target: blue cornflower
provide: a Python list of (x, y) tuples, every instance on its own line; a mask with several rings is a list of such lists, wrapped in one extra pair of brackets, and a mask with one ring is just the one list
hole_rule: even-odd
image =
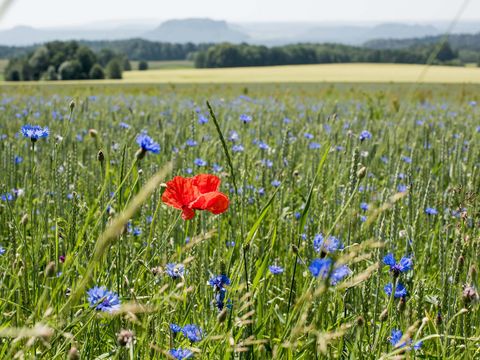
[(134, 227), (132, 231), (132, 233), (134, 236), (138, 236), (141, 235), (142, 231), (140, 228), (136, 227)]
[(367, 130), (363, 130), (360, 134), (359, 136), (359, 140), (363, 142), (363, 141), (367, 139), (371, 139), (372, 138), (372, 134), (368, 131)]
[(23, 126), (22, 125), (21, 131), (25, 138), (30, 138), (31, 142), (35, 142), (40, 138), (48, 137), (49, 133), (49, 129), (50, 128), (46, 127), (43, 128), (37, 125), (31, 125), (27, 124)]
[(264, 196), (265, 194), (265, 189), (263, 188), (259, 188), (257, 192), (259, 196)]
[(406, 192), (407, 190), (407, 186), (403, 184), (399, 184), (397, 187), (397, 191), (401, 193)]
[(220, 289), (224, 288), (226, 286), (230, 285), (230, 280), (226, 275), (222, 274), (221, 275), (215, 276), (211, 278), (208, 282), (209, 285), (213, 287), (217, 292), (219, 288)]
[(232, 152), (236, 153), (241, 152), (245, 151), (244, 150), (244, 149), (243, 145), (239, 144), (235, 144), (237, 145), (233, 145), (232, 150)]
[[(407, 291), (403, 284), (399, 283), (396, 286), (394, 297), (397, 298), (402, 298), (407, 296)], [(385, 285), (384, 290), (387, 296), (391, 296), (393, 288), (393, 287), (392, 283), (387, 283), (389, 284)]]
[(360, 205), (361, 210), (366, 211), (370, 208), (369, 207), (368, 203), (364, 202), (363, 201)]
[(263, 150), (268, 150), (270, 148), (269, 145), (262, 141), (259, 141), (258, 143), (258, 147)]
[(343, 249), (343, 245), (339, 239), (333, 236), (329, 236), (326, 241), (323, 235), (324, 234), (317, 234), (314, 236), (313, 245), (314, 249), (317, 253), (322, 251), (324, 253), (332, 253), (338, 250), (339, 250)]
[(202, 125), (203, 124), (209, 123), (208, 122), (208, 118), (202, 114), (200, 114), (198, 119), (198, 123)]
[[(333, 264), (333, 260), (329, 258), (318, 259), (318, 258), (312, 261), (309, 267), (309, 270), (314, 277), (319, 277), (325, 278), (329, 275), (331, 268)], [(351, 273), (350, 269), (345, 265), (334, 267), (335, 268), (331, 271), (330, 278), (330, 282), (332, 286), (336, 284)]]
[(290, 119), (286, 117), (283, 119), (283, 123), (286, 124), (287, 124), (291, 123), (291, 119)]
[(23, 162), (23, 157), (19, 156), (15, 156), (14, 158), (14, 162), (15, 164), (19, 164)]
[(319, 149), (321, 148), (321, 144), (320, 144), (316, 142), (311, 142), (309, 145), (309, 149), (310, 149), (314, 150)]
[[(407, 344), (411, 345), (413, 340), (409, 339), (405, 342), (400, 343), (401, 340), (403, 336), (403, 334), (401, 330), (397, 330), (393, 329), (391, 333), (390, 339), (390, 343), (395, 347), (397, 348), (401, 348), (405, 347)], [(414, 350), (419, 350), (423, 344), (423, 342), (419, 341), (414, 344), (413, 347)], [(410, 351), (412, 347), (409, 347)]]
[(182, 328), (178, 325), (173, 323), (172, 322), (169, 326), (170, 329), (173, 334), (176, 335), (176, 334), (181, 332), (182, 330)]
[(10, 193), (7, 193), (0, 195), (0, 199), (3, 201), (10, 201), (14, 200), (14, 196)]
[(411, 258), (406, 257), (402, 257), (400, 261), (397, 264), (393, 254), (389, 252), (383, 259), (384, 264), (388, 265), (390, 267), (390, 271), (395, 275), (393, 276), (397, 276), (401, 273), (406, 272), (412, 269), (413, 267), (413, 262)]
[(99, 311), (110, 312), (117, 311), (120, 307), (120, 302), (119, 298), (117, 294), (108, 290), (104, 287), (96, 286), (87, 291), (88, 301), (91, 307), (92, 307)]
[(183, 264), (168, 263), (166, 266), (165, 273), (173, 279), (176, 279), (180, 278), (184, 276), (185, 268)]
[(273, 161), (268, 159), (262, 159), (261, 162), (262, 165), (267, 167), (270, 168), (273, 166)]
[(137, 143), (141, 148), (142, 153), (144, 154), (149, 151), (157, 155), (160, 151), (160, 145), (147, 135), (143, 133), (138, 136), (136, 140)]
[(362, 215), (360, 217), (360, 221), (362, 222), (366, 222), (367, 218), (366, 216)]
[(284, 269), (281, 267), (276, 265), (273, 265), (269, 266), (269, 268), (270, 272), (274, 275), (280, 274), (284, 272)]
[(198, 145), (197, 141), (193, 140), (194, 139), (189, 139), (186, 141), (186, 145), (190, 147), (194, 147)]
[(425, 209), (425, 213), (428, 215), (437, 215), (438, 213), (438, 211), (434, 208), (428, 207)]
[(188, 349), (184, 349), (180, 348), (176, 349), (172, 348), (169, 352), (170, 355), (176, 359), (179, 360), (187, 359), (192, 357), (193, 356), (193, 352), (192, 351)]
[(192, 324), (188, 324), (183, 327), (182, 330), (183, 335), (191, 342), (197, 342), (201, 341), (202, 337), (202, 330), (197, 326)]
[(249, 115), (245, 114), (241, 114), (240, 117), (240, 119), (244, 124), (249, 123), (252, 121), (252, 117)]
[(204, 160), (200, 158), (196, 158), (194, 161), (194, 163), (195, 165), (200, 167), (205, 166), (207, 166), (207, 162)]
[(401, 159), (403, 161), (406, 163), (410, 164), (411, 162), (412, 164), (412, 160), (411, 157), (406, 156), (402, 156)]
[(5, 254), (6, 250), (2, 247), (4, 246), (0, 246), (0, 255), (1, 255)]
[(480, 133), (480, 126), (477, 126), (476, 131)]
[(278, 180), (273, 180), (271, 183), (272, 186), (275, 187), (279, 187), (281, 184), (282, 183)]
[(235, 142), (239, 140), (239, 135), (236, 131), (232, 130), (231, 132), (230, 130), (230, 134), (228, 138), (229, 141)]
[(310, 140), (314, 138), (314, 135), (309, 133), (304, 133), (304, 136), (305, 138)]
[(129, 129), (130, 127), (130, 125), (129, 124), (124, 122), (120, 122), (119, 125), (121, 128), (125, 129)]
[(222, 171), (223, 168), (217, 164), (215, 162), (212, 167), (212, 168), (214, 172), (218, 172)]

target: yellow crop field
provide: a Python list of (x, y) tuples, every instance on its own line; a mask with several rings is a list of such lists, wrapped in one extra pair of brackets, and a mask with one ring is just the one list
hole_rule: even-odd
[(433, 66), (400, 64), (322, 64), (318, 65), (303, 65), (260, 67), (228, 68), (216, 69), (185, 69), (165, 70), (135, 71), (125, 72), (123, 82), (138, 83), (245, 83), (298, 82), (387, 82), (409, 83), (413, 82), (434, 83), (480, 83), (480, 68), (470, 67)]

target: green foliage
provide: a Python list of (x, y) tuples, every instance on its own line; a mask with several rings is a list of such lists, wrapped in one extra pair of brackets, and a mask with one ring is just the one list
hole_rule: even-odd
[(111, 61), (115, 59), (119, 60), (124, 68), (128, 69), (130, 65), (127, 58), (110, 50), (101, 51), (98, 56), (87, 46), (74, 41), (63, 42), (59, 41), (55, 41), (44, 44), (25, 56), (11, 59), (5, 70), (5, 78), (7, 81), (52, 80), (79, 80), (93, 78), (89, 75), (93, 74), (95, 79), (103, 78), (98, 68), (92, 71), (94, 64), (106, 65)]
[(81, 63), (77, 60), (70, 60), (68, 61), (64, 61), (59, 67), (58, 71), (60, 80), (76, 80), (83, 79), (84, 77), (83, 71)]
[(195, 54), (195, 67), (200, 68), (259, 66), (331, 63), (392, 63), (425, 64), (429, 59), (431, 54), (439, 51), (436, 57), (437, 63), (448, 62), (452, 65), (452, 60), (457, 59), (458, 55), (446, 42), (439, 50), (433, 46), (422, 48), (400, 49), (374, 49), (334, 44), (299, 44), (268, 48), (264, 46), (259, 46), (243, 44), (235, 45), (226, 43), (216, 45)]
[(122, 67), (119, 59), (113, 59), (111, 60), (110, 60), (106, 67), (106, 74), (107, 78), (112, 79), (121, 79), (122, 77)]
[(104, 79), (105, 77), (104, 71), (102, 67), (98, 64), (94, 64), (91, 69), (89, 74), (89, 78), (92, 79)]
[(147, 70), (148, 70), (148, 63), (149, 62), (141, 60), (143, 61), (139, 61), (138, 66), (138, 70), (142, 71)]

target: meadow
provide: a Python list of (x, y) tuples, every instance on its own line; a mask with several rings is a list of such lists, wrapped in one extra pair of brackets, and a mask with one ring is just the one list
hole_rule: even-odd
[(0, 261), (1, 273), (0, 310), (2, 315), (0, 351), (1, 359), (185, 359), (398, 359), (402, 358), (471, 359), (480, 358), (479, 264), (480, 112), (480, 85), (362, 84), (254, 84), (116, 85), (87, 83), (74, 85), (67, 84), (3, 86), (0, 110)]

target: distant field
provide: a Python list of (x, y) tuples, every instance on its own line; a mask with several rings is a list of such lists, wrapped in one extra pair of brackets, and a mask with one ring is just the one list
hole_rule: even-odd
[[(222, 84), (236, 83), (240, 84), (251, 83), (391, 83), (443, 83), (447, 84), (462, 83), (480, 84), (480, 68), (476, 67), (433, 66), (402, 64), (328, 64), (261, 67), (228, 68), (214, 69), (199, 69), (191, 68), (193, 64), (187, 61), (159, 61), (157, 62), (149, 62), (150, 69), (146, 71), (139, 71), (135, 70), (124, 72), (122, 80), (92, 80), (74, 81), (36, 82), (36, 84), (62, 85), (73, 84), (131, 84), (192, 83), (205, 84), (209, 83)], [(0, 80), (3, 79), (3, 69), (5, 62), (0, 59)], [(137, 67), (138, 63), (132, 62), (133, 70)], [(30, 81), (22, 84), (32, 84)]]
[(257, 67), (210, 69), (153, 70), (145, 72), (133, 71), (124, 73), (124, 82), (171, 83), (258, 83), (281, 82), (400, 82), (451, 83), (480, 83), (480, 68), (464, 67), (432, 66), (399, 64), (323, 64), (319, 65), (297, 65), (291, 66)]
[[(193, 61), (183, 60), (178, 60), (174, 61), (148, 61), (149, 70), (153, 70), (174, 69), (184, 69), (193, 68), (194, 64)], [(139, 61), (131, 61), (132, 69), (133, 70), (134, 70), (138, 69), (138, 65)]]

